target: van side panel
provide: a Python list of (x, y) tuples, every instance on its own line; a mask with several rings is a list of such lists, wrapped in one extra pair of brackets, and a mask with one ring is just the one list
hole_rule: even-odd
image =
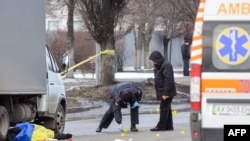
[(46, 94), (46, 73), (45, 42), (46, 44), (45, 35), (45, 1), (41, 0), (28, 0), (24, 1), (16, 0), (5, 0), (0, 2), (0, 15), (1, 19), (0, 26), (0, 43), (1, 47), (0, 56), (0, 94)]

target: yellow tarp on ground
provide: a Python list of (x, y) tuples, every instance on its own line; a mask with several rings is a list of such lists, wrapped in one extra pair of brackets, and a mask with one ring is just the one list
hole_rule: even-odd
[(45, 140), (44, 141), (50, 138), (54, 138), (54, 131), (46, 128), (40, 125), (36, 125), (35, 123), (35, 127), (33, 132), (31, 141), (41, 141)]

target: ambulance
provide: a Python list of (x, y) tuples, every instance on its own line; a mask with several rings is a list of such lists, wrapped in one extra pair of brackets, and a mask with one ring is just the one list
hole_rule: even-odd
[(190, 125), (192, 141), (224, 141), (224, 127), (231, 125), (250, 125), (250, 0), (200, 0), (199, 8), (197, 13), (192, 41), (191, 54), (190, 99), (191, 108), (190, 117)]

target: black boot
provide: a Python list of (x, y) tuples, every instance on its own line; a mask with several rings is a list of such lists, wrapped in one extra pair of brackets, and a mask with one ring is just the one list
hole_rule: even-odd
[(138, 130), (135, 125), (136, 124), (132, 124), (130, 130), (132, 132), (138, 132)]
[(102, 131), (102, 127), (99, 126), (96, 130), (96, 132), (101, 132)]

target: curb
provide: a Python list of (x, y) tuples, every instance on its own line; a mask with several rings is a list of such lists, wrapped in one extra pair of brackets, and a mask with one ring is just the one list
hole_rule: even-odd
[[(100, 108), (103, 106), (101, 105), (95, 105), (93, 106), (88, 106), (82, 107), (78, 106), (80, 107), (75, 107), (67, 108), (67, 111), (66, 112), (70, 114), (78, 113), (83, 112), (84, 112), (94, 109)], [(178, 99), (174, 100), (173, 99), (173, 104), (177, 104), (181, 103), (181, 104), (185, 103), (189, 103), (189, 100), (184, 100), (186, 99), (182, 100), (176, 100)], [(160, 102), (158, 101), (142, 101), (139, 103), (144, 104), (150, 104), (148, 105), (153, 104), (160, 104)]]
[(100, 108), (103, 106), (99, 105), (94, 105), (96, 106), (92, 106), (78, 107), (72, 107), (67, 109), (67, 113), (76, 113), (88, 111), (92, 109)]
[[(93, 119), (100, 118), (102, 117), (104, 113), (95, 113), (97, 114), (93, 114), (91, 115), (87, 114), (81, 115), (83, 114), (76, 116), (71, 116), (67, 117), (67, 115), (65, 121), (83, 120), (89, 119)], [(178, 113), (181, 112), (185, 112), (190, 111), (190, 107), (185, 107), (187, 108), (179, 108), (181, 109), (176, 108), (172, 108), (173, 115)], [(139, 110), (139, 114), (159, 114), (159, 111), (157, 110)], [(125, 113), (122, 114), (124, 115), (130, 115), (130, 113), (129, 112), (125, 112)]]

